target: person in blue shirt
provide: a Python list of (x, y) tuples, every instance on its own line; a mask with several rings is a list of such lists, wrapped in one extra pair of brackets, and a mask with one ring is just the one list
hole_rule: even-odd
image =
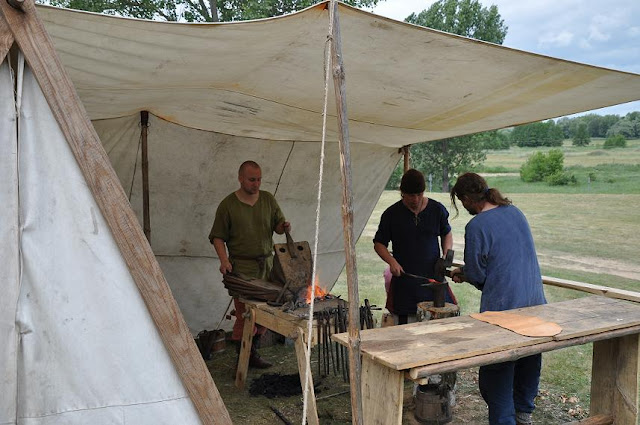
[[(424, 196), (425, 182), (423, 174), (418, 170), (410, 169), (403, 175), (400, 186), (401, 200), (387, 208), (382, 215), (374, 240), (374, 251), (389, 265), (392, 276), (390, 288), (391, 299), (388, 303), (390, 310), (394, 315), (395, 324), (403, 324), (415, 321), (418, 302), (434, 300), (432, 290), (422, 285), (426, 282), (419, 279), (403, 276), (403, 272), (430, 278), (434, 278), (434, 267), (437, 259), (441, 257), (440, 250), (444, 253), (454, 245), (450, 226), (448, 222), (449, 213), (441, 203)], [(452, 292), (446, 294), (446, 302), (454, 302)], [(389, 243), (392, 244), (393, 254), (389, 250)]]
[[(480, 311), (497, 311), (546, 304), (541, 275), (530, 227), (523, 213), (495, 188), (489, 188), (484, 178), (474, 173), (467, 173), (460, 176), (450, 192), (451, 201), (457, 213), (456, 197), (473, 217), (465, 228), (464, 266), (451, 272), (454, 282), (466, 281), (482, 291)], [(538, 391), (541, 366), (541, 355), (537, 354), (514, 361), (484, 366), (479, 369), (479, 389), (489, 409), (489, 421), (491, 425), (530, 425), (536, 395)]]

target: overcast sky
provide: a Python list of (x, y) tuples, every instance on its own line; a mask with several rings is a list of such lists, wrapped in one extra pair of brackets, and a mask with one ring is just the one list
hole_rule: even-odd
[[(640, 0), (479, 0), (483, 6), (496, 5), (508, 29), (503, 45), (509, 47), (554, 57), (608, 68), (640, 74)], [(433, 4), (435, 0), (386, 0), (379, 3), (372, 11), (379, 15), (402, 21), (413, 12), (418, 13)], [(593, 111), (599, 114), (614, 114), (623, 115), (632, 111), (640, 111), (639, 101)]]

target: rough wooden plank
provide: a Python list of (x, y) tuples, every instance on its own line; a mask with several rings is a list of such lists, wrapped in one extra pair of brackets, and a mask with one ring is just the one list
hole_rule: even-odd
[(363, 356), (362, 363), (362, 390), (364, 423), (368, 425), (400, 425), (402, 422), (402, 418), (404, 383), (404, 373), (384, 366), (366, 356)]
[[(303, 392), (305, 391), (304, 377), (306, 373), (306, 366), (310, 361), (307, 355), (305, 340), (306, 340), (303, 328), (298, 328), (295, 341), (295, 348), (300, 379)], [(308, 423), (312, 425), (319, 425), (319, 420), (318, 416), (313, 382), (313, 378), (310, 367), (309, 369), (309, 375), (307, 380), (308, 398), (307, 415), (306, 415)]]
[[(399, 370), (415, 368), (428, 365), (484, 355), (500, 357), (500, 352), (546, 343), (555, 340), (566, 340), (640, 325), (640, 306), (634, 303), (602, 297), (587, 297), (573, 300), (522, 309), (508, 310), (511, 312), (539, 317), (545, 320), (560, 324), (563, 328), (562, 333), (555, 337), (532, 338), (522, 336), (496, 326), (475, 320), (467, 316), (456, 317), (393, 327), (373, 329), (362, 331), (361, 351), (388, 367)], [(346, 345), (346, 334), (333, 335), (334, 340)]]
[(606, 297), (631, 301), (636, 302), (640, 302), (640, 292), (631, 291), (615, 288), (575, 281), (544, 276), (543, 277), (543, 283), (548, 285), (571, 289), (589, 293)]
[(246, 305), (245, 318), (242, 337), (240, 350), (236, 372), (235, 386), (240, 389), (244, 389), (248, 372), (249, 363), (253, 337), (254, 327), (256, 323), (256, 310), (254, 306)]
[[(298, 328), (306, 329), (307, 325), (307, 319), (282, 311), (280, 307), (269, 306), (267, 303), (253, 300), (241, 299), (242, 302), (249, 306), (254, 306), (256, 313), (256, 323), (280, 334), (286, 337), (294, 338), (297, 334)], [(312, 333), (312, 346), (317, 345), (317, 338), (315, 332)], [(314, 331), (318, 324), (314, 321), (312, 328)]]
[[(361, 351), (375, 358), (377, 362), (397, 370), (409, 369), (430, 364), (444, 362), (466, 357), (471, 357), (536, 344), (547, 341), (552, 341), (551, 337), (539, 338), (525, 337), (493, 325), (476, 320), (468, 316), (461, 316), (405, 325), (367, 330), (362, 331)], [(332, 336), (337, 341), (345, 345), (345, 333)]]
[(200, 417), (203, 424), (231, 424), (231, 419), (207, 368), (197, 348), (175, 300), (116, 175), (82, 104), (55, 51), (53, 44), (36, 12), (33, 0), (26, 0), (23, 7), (24, 12), (16, 11), (4, 1), (0, 1), (0, 9), (18, 45), (22, 51), (38, 82), (53, 114), (66, 138), (87, 183), (108, 225), (133, 278), (136, 283), (165, 346)]
[(591, 398), (590, 413), (596, 415), (610, 415), (615, 417), (616, 424), (638, 424), (638, 379), (639, 343), (640, 339), (638, 334), (616, 338), (594, 343), (591, 388)]
[(278, 317), (273, 315), (258, 308), (256, 312), (256, 323), (269, 329), (279, 334), (289, 338), (295, 338), (298, 326), (294, 323), (287, 320), (283, 320)]
[(614, 424), (614, 419), (612, 416), (604, 415), (599, 415), (591, 417), (578, 421), (571, 422), (564, 425), (610, 425)]
[(3, 62), (9, 50), (14, 42), (14, 38), (7, 23), (6, 22), (3, 15), (0, 12), (0, 65)]
[[(640, 292), (626, 290), (617, 288), (591, 284), (577, 281), (569, 280), (546, 276), (542, 276), (543, 284), (560, 287), (603, 296), (605, 297), (618, 299), (636, 302), (640, 302)], [(454, 261), (452, 265), (455, 267), (460, 267), (464, 266), (464, 261)]]
[(591, 296), (583, 298), (545, 305), (512, 310), (514, 313), (526, 311), (526, 315), (533, 315), (558, 324), (563, 328), (562, 332), (554, 337), (555, 340), (564, 340), (620, 328), (627, 326), (634, 326), (640, 324), (640, 305), (634, 304), (627, 301), (599, 296)]
[(567, 340), (543, 342), (539, 344), (527, 346), (469, 358), (465, 358), (413, 368), (408, 371), (408, 378), (417, 381), (431, 375), (471, 368), (501, 362), (513, 361), (523, 357), (583, 344), (640, 333), (640, 326), (635, 326), (612, 331), (585, 336)]

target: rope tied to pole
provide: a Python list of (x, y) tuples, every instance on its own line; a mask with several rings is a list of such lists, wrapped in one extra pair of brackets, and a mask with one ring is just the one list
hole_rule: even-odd
[[(311, 293), (315, 294), (316, 287), (318, 243), (319, 235), (320, 211), (321, 207), (323, 175), (324, 167), (326, 138), (329, 83), (331, 64), (331, 44), (333, 41), (333, 8), (330, 9), (329, 30), (325, 43), (324, 60), (324, 91), (322, 121), (322, 134), (319, 170), (317, 199), (315, 223), (315, 229), (313, 245), (313, 261), (311, 283)], [(306, 420), (308, 407), (309, 387), (309, 379), (311, 372), (310, 360), (311, 356), (311, 346), (314, 316), (314, 304), (315, 297), (312, 295), (310, 300), (309, 313), (307, 324), (307, 339), (305, 348), (306, 354), (305, 356), (306, 360), (305, 371), (303, 382), (305, 382), (303, 396), (303, 404), (302, 425), (306, 425)], [(297, 337), (302, 338), (303, 334)]]

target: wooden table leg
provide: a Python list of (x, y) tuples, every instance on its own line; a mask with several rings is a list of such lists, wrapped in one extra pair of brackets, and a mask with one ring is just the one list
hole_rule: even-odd
[(256, 319), (255, 307), (247, 305), (245, 315), (246, 315), (244, 325), (241, 345), (236, 374), (235, 384), (237, 388), (242, 389), (244, 388), (247, 375), (251, 350), (253, 335), (253, 331)]
[(364, 423), (368, 425), (400, 425), (402, 421), (404, 381), (404, 372), (392, 369), (378, 363), (370, 359), (365, 355), (362, 359), (362, 393), (363, 415)]
[[(306, 371), (306, 366), (309, 360), (306, 350), (306, 345), (304, 339), (304, 331), (298, 327), (297, 336), (295, 340), (295, 348), (298, 366), (302, 389), (304, 394), (305, 389), (304, 378)], [(310, 425), (319, 425), (319, 421), (313, 383), (313, 378), (311, 373), (311, 369), (309, 369), (309, 374), (307, 382), (308, 393), (307, 398), (307, 420)]]
[(593, 342), (593, 356), (591, 390), (590, 415), (610, 415), (615, 417), (615, 423), (621, 425), (637, 425), (639, 416), (638, 409), (639, 335), (635, 334), (607, 340)]

